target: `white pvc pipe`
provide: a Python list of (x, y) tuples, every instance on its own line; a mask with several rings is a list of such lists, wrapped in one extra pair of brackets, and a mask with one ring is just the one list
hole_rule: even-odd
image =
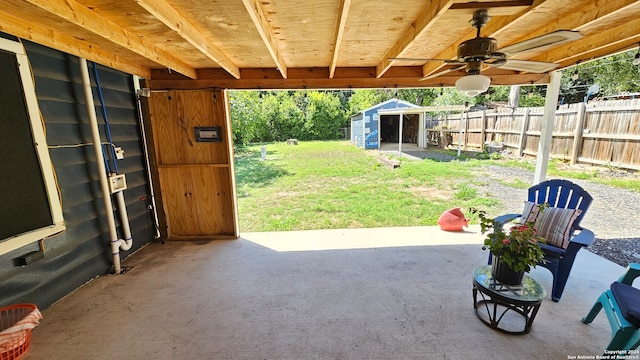
[(111, 195), (108, 182), (102, 146), (95, 109), (86, 59), (80, 58), (80, 66), (84, 92), (94, 146), (96, 161), (98, 168), (98, 172), (105, 210), (110, 239), (110, 243), (113, 257), (114, 269), (115, 274), (119, 274), (121, 270), (119, 250), (122, 245), (127, 246), (127, 244), (124, 240), (118, 239), (116, 226), (113, 214), (113, 207), (111, 201)]
[(133, 243), (132, 238), (128, 216), (126, 208), (126, 203), (124, 197), (123, 191), (121, 190), (116, 193), (116, 197), (118, 205), (118, 210), (120, 214), (121, 220), (121, 225), (123, 230), (124, 236), (124, 240), (120, 240), (119, 248), (125, 251), (129, 250), (132, 246)]

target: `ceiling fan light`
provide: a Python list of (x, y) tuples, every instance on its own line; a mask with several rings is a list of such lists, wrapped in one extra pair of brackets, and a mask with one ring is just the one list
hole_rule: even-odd
[(479, 75), (470, 75), (464, 76), (460, 78), (456, 81), (456, 89), (468, 97), (472, 97), (480, 94), (488, 90), (490, 83), (490, 78), (484, 75), (477, 74)]

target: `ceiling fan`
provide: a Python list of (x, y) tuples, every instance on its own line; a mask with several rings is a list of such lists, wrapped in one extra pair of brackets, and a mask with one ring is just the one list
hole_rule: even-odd
[[(469, 24), (476, 29), (476, 37), (462, 42), (457, 49), (457, 57), (453, 59), (429, 59), (407, 58), (391, 58), (387, 60), (432, 61), (440, 61), (450, 64), (462, 64), (460, 66), (444, 70), (427, 76), (423, 80), (440, 76), (452, 72), (465, 69), (468, 75), (457, 81), (468, 82), (482, 80), (484, 90), (476, 92), (481, 89), (470, 90), (468, 96), (474, 96), (488, 89), (490, 78), (480, 74), (484, 63), (492, 67), (499, 67), (511, 70), (536, 73), (544, 73), (556, 68), (559, 64), (545, 62), (509, 59), (513, 55), (535, 50), (542, 50), (568, 42), (582, 38), (581, 34), (577, 31), (561, 30), (553, 32), (497, 49), (497, 39), (480, 36), (481, 28), (487, 24), (490, 18), (486, 9), (480, 9), (475, 11)], [(464, 79), (476, 75), (480, 77)], [(476, 89), (480, 86), (478, 82)]]

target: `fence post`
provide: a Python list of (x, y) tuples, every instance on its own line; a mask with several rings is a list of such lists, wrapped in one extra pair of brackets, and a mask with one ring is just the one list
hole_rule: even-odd
[(524, 150), (526, 147), (526, 141), (527, 135), (526, 135), (529, 125), (529, 118), (530, 108), (525, 108), (523, 123), (520, 135), (520, 142), (518, 150), (518, 157), (522, 157), (524, 152)]
[(482, 110), (481, 121), (481, 127), (480, 142), (480, 146), (482, 152), (485, 148), (484, 145), (486, 141), (486, 110)]
[(465, 151), (467, 150), (468, 142), (469, 121), (469, 113), (467, 109), (465, 112), (465, 119), (464, 138), (463, 148)]
[(586, 105), (584, 102), (580, 102), (577, 111), (577, 117), (576, 126), (574, 134), (574, 139), (571, 157), (570, 165), (574, 165), (577, 161), (578, 155), (581, 149), (581, 145), (584, 126), (586, 119)]

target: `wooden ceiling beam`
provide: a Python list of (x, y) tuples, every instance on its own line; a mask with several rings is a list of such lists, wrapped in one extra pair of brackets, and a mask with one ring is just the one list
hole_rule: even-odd
[[(328, 78), (329, 68), (289, 68), (289, 78), (283, 80), (278, 73), (271, 69), (241, 69), (242, 75), (241, 79), (234, 79), (219, 69), (198, 70), (199, 76), (197, 80), (187, 79), (183, 76), (169, 73), (163, 70), (153, 70), (151, 79), (148, 83), (152, 90), (179, 89), (218, 88), (235, 90), (298, 89), (341, 89), (364, 88), (432, 88), (445, 86), (453, 87), (459, 76), (447, 76), (421, 81), (419, 76), (412, 76), (420, 73), (420, 67), (409, 67), (405, 69), (392, 68), (382, 77), (376, 77), (376, 68), (372, 67), (365, 68), (337, 68), (335, 78)], [(491, 78), (491, 85), (538, 84), (545, 84), (549, 82), (549, 74), (516, 74), (515, 72), (497, 69), (491, 69), (485, 73)]]
[(100, 64), (109, 67), (131, 74), (137, 75), (144, 78), (148, 78), (152, 75), (150, 69), (130, 61), (124, 56), (105, 51), (100, 48), (88, 42), (55, 30), (45, 26), (21, 19), (9, 13), (0, 11), (0, 31), (8, 33), (23, 39), (47, 46)]
[(242, 0), (251, 19), (260, 35), (276, 66), (283, 78), (287, 79), (287, 68), (281, 55), (278, 49), (275, 37), (270, 27), (262, 6), (259, 0)]
[(179, 59), (168, 53), (143, 42), (143, 39), (103, 17), (81, 4), (74, 0), (25, 0), (25, 1), (62, 19), (82, 28), (124, 48), (135, 52), (141, 56), (153, 61), (160, 65), (181, 73), (192, 78), (196, 78), (196, 73), (195, 69)]
[(406, 49), (412, 44), (419, 35), (429, 30), (429, 29), (445, 12), (454, 2), (451, 0), (436, 0), (429, 3), (420, 14), (416, 20), (412, 23), (410, 27), (390, 49), (376, 67), (377, 77), (382, 77), (389, 69), (393, 65), (394, 61), (388, 59), (392, 58), (401, 57)]
[(453, 4), (450, 8), (452, 10), (457, 10), (464, 11), (471, 15), (477, 10), (482, 9), (491, 9), (492, 16), (504, 16), (513, 15), (521, 11), (527, 10), (532, 4), (534, 0), (518, 0), (514, 1), (492, 1), (480, 2), (476, 1), (466, 2), (458, 2)]
[(329, 77), (331, 78), (334, 76), (337, 65), (339, 54), (340, 47), (343, 39), (346, 22), (351, 4), (351, 0), (341, 0), (339, 11), (339, 17), (337, 25), (334, 43), (334, 47), (330, 67)]
[(212, 60), (236, 78), (240, 78), (240, 69), (221, 51), (213, 46), (205, 34), (207, 34), (206, 30), (196, 25), (164, 0), (135, 0), (139, 5), (164, 24), (192, 45), (207, 57)]

